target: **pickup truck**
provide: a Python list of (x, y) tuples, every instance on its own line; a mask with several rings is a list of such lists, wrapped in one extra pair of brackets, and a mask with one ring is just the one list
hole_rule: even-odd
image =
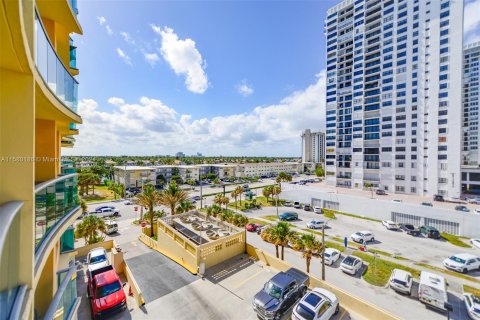
[(120, 214), (120, 209), (105, 208), (89, 213), (98, 217), (102, 217), (119, 216)]
[(285, 272), (280, 272), (270, 279), (254, 297), (253, 302), (253, 308), (259, 318), (265, 320), (280, 319), (296, 302), (299, 299), (305, 294), (309, 285), (309, 277), (304, 273), (294, 268), (291, 268)]
[(88, 271), (88, 281), (87, 296), (90, 301), (92, 312), (92, 317), (94, 320), (107, 317), (116, 313), (124, 311), (127, 307), (126, 298), (121, 281), (119, 277), (111, 265), (91, 271)]

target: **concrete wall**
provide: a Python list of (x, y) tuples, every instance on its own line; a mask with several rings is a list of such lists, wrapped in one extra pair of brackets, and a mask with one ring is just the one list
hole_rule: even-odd
[[(347, 309), (350, 313), (355, 314), (356, 318), (361, 318), (371, 320), (392, 320), (401, 319), (394, 315), (360, 298), (353, 296), (347, 292), (328, 283), (312, 276), (310, 276), (310, 288), (320, 287), (328, 290), (334, 293), (338, 298), (341, 305)], [(283, 261), (272, 256), (252, 246), (247, 244), (247, 253), (264, 264), (280, 271), (285, 271), (292, 267)]]
[[(471, 213), (462, 213), (457, 211), (413, 204), (395, 202), (387, 200), (371, 199), (341, 194), (329, 193), (316, 189), (310, 189), (302, 186), (283, 184), (281, 198), (292, 201), (298, 201), (314, 205), (314, 199), (321, 200), (321, 206), (328, 208), (328, 204), (338, 203), (338, 207), (329, 207), (332, 209), (343, 212), (376, 219), (381, 220), (393, 220), (392, 212), (416, 216), (419, 218), (418, 226), (425, 224), (435, 226), (441, 231), (452, 233), (468, 237), (479, 237), (480, 231), (477, 226), (480, 225), (480, 215), (476, 215)], [(450, 231), (454, 228), (446, 226), (444, 230), (436, 225), (430, 219), (435, 219), (453, 223), (458, 223), (458, 232)]]
[(111, 250), (114, 246), (114, 241), (112, 240), (109, 240), (105, 241), (89, 245), (88, 245), (78, 248), (75, 249), (77, 253), (77, 256), (86, 256), (90, 250), (101, 247), (106, 248), (104, 249), (108, 251)]
[(221, 238), (211, 243), (205, 244), (199, 246), (199, 255), (200, 261), (204, 261), (206, 269), (231, 258), (237, 255), (241, 254), (245, 252), (245, 230), (241, 233)]

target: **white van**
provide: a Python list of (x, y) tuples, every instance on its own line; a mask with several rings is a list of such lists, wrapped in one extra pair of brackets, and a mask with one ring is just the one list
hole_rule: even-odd
[(118, 226), (116, 221), (110, 220), (105, 220), (106, 229), (105, 233), (108, 234), (110, 234), (118, 232)]
[(422, 271), (420, 277), (419, 287), (418, 292), (418, 296), (419, 300), (423, 303), (442, 310), (445, 310), (445, 303), (448, 302), (446, 283), (444, 277), (430, 272)]

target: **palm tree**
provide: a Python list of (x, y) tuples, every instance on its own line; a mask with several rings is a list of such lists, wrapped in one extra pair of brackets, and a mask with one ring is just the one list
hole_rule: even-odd
[(228, 197), (224, 196), (222, 196), (222, 204), (226, 205), (225, 206), (225, 210), (227, 210), (228, 205), (230, 201)]
[(180, 203), (176, 210), (179, 213), (183, 213), (187, 212), (196, 208), (196, 206), (187, 199), (187, 200), (180, 202)]
[(159, 204), (164, 205), (169, 207), (171, 211), (171, 215), (174, 215), (177, 204), (188, 199), (189, 195), (186, 191), (181, 189), (177, 186), (175, 182), (171, 182), (166, 189), (161, 191), (159, 194)]
[(234, 189), (231, 193), (231, 197), (234, 198), (235, 202), (235, 209), (237, 209), (237, 200), (238, 196), (242, 195), (239, 193), (243, 191), (244, 190), (240, 190), (238, 186), (236, 189)]
[(104, 220), (94, 215), (89, 215), (84, 218), (78, 225), (77, 223), (76, 236), (77, 238), (84, 237), (86, 245), (103, 241), (104, 237), (100, 237), (97, 232), (97, 230), (101, 232), (105, 233), (106, 227)]
[(280, 184), (283, 181), (288, 182), (292, 181), (292, 176), (289, 174), (284, 172), (280, 172), (276, 179), (276, 182)]
[(272, 195), (272, 194), (273, 189), (272, 186), (266, 186), (268, 187), (264, 187), (262, 191), (263, 196), (265, 196), (267, 200), (267, 204), (269, 201), (269, 196)]
[(279, 258), (279, 251), (280, 241), (278, 240), (276, 227), (272, 226), (263, 231), (261, 234), (261, 238), (265, 241), (271, 243), (275, 245), (276, 253), (276, 258)]
[(290, 225), (286, 222), (278, 222), (276, 226), (275, 225), (276, 232), (276, 236), (281, 247), (281, 260), (284, 260), (284, 247), (287, 245), (290, 238), (294, 232), (290, 229)]
[(81, 199), (79, 204), (82, 211), (82, 214), (85, 215), (87, 213), (88, 209), (86, 201), (83, 199)]
[(301, 238), (300, 238), (304, 246), (303, 256), (306, 260), (306, 270), (308, 274), (310, 271), (310, 265), (312, 257), (315, 253), (318, 253), (321, 249), (322, 246), (320, 241), (318, 241), (314, 235), (309, 233), (307, 234), (302, 234)]
[(240, 206), (242, 205), (241, 201), (242, 201), (243, 188), (240, 186), (239, 186), (235, 188), (235, 190), (238, 194), (239, 198), (239, 202)]
[(220, 208), (223, 203), (223, 195), (220, 193), (219, 193), (215, 195), (213, 202), (214, 203), (220, 206)]
[(364, 186), (366, 189), (371, 191), (371, 198), (373, 198), (373, 184), (368, 182), (366, 182), (365, 181)]
[[(153, 236), (154, 229), (153, 225), (154, 221), (154, 207), (158, 205), (160, 201), (160, 197), (159, 192), (155, 190), (153, 185), (148, 185), (143, 188), (143, 192), (137, 195), (137, 204), (148, 209), (148, 215), (150, 219), (151, 232), (151, 236)], [(141, 221), (144, 217), (139, 217)]]
[(279, 216), (278, 209), (278, 197), (282, 190), (281, 189), (281, 185), (274, 185), (276, 186), (272, 186), (271, 191), (272, 196), (275, 197), (276, 211), (277, 217)]

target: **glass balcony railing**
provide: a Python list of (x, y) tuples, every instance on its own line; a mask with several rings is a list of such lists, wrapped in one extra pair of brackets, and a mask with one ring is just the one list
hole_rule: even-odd
[(55, 295), (52, 300), (48, 309), (43, 317), (44, 320), (53, 320), (76, 319), (77, 317), (76, 313), (81, 300), (77, 296), (76, 275), (76, 265), (72, 262), (68, 269), (61, 270), (57, 273), (58, 287)]
[(73, 173), (37, 185), (35, 192), (35, 250), (37, 252), (42, 244), (52, 231), (55, 230), (64, 219), (79, 208), (78, 192), (77, 173)]
[(50, 89), (59, 99), (67, 107), (72, 111), (77, 112), (78, 95), (78, 83), (76, 80), (68, 71), (57, 54), (49, 39), (38, 13), (36, 11), (35, 28), (35, 60), (37, 68), (41, 76)]
[(71, 39), (70, 37), (69, 44), (70, 47), (69, 52), (70, 53), (69, 55), (70, 61), (69, 66), (70, 64), (70, 68), (77, 69), (76, 62), (76, 46), (74, 46), (72, 37)]
[(72, 9), (76, 16), (77, 14), (78, 16), (79, 11), (78, 13), (77, 0), (70, 0), (70, 4)]

